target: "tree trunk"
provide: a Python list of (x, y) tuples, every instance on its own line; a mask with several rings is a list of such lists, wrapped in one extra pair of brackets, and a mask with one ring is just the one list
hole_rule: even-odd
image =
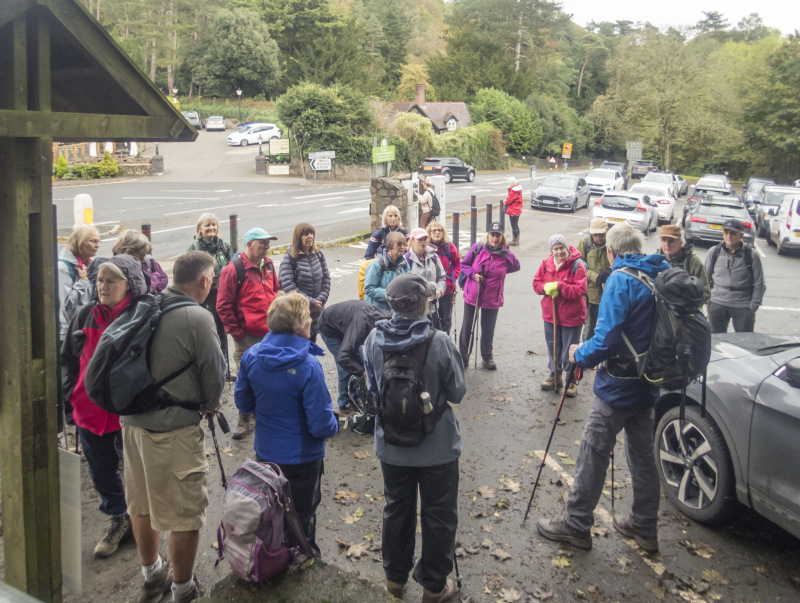
[(581, 90), (582, 84), (582, 80), (584, 73), (585, 68), (588, 62), (589, 55), (588, 50), (586, 56), (586, 57), (581, 69), (579, 79), (576, 97), (580, 97)]
[(101, 0), (97, 0), (96, 11), (96, 18), (99, 23), (100, 20), (100, 10)]
[(152, 45), (150, 67), (150, 76), (151, 82), (155, 83), (156, 79), (157, 50), (156, 41), (155, 36), (152, 41)]
[(515, 50), (515, 72), (519, 72), (520, 66), (521, 51), (522, 39), (522, 25), (523, 15), (520, 11), (519, 18), (518, 38)]

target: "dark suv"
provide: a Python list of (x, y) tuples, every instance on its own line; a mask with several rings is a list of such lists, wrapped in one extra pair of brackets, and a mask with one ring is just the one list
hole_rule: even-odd
[(601, 164), (601, 169), (612, 169), (619, 172), (622, 176), (624, 181), (623, 190), (628, 190), (628, 183), (629, 179), (628, 172), (628, 168), (626, 163), (622, 162), (604, 161), (602, 165)]
[(653, 160), (636, 160), (633, 164), (631, 170), (630, 178), (643, 178), (647, 173), (658, 170), (658, 169)]
[(456, 178), (462, 178), (471, 183), (475, 178), (475, 168), (456, 158), (425, 158), (419, 168), (420, 175), (443, 175), (447, 184)]

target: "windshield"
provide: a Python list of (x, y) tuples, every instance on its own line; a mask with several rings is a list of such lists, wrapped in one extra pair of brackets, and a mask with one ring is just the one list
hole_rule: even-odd
[(670, 183), (672, 180), (671, 176), (662, 174), (655, 174), (651, 173), (645, 176), (645, 180), (649, 182), (657, 182)]
[(793, 193), (782, 191), (767, 191), (762, 202), (762, 203), (768, 205), (780, 205), (783, 200), (785, 196)]
[(571, 178), (560, 176), (552, 176), (547, 178), (542, 182), (540, 186), (555, 188), (569, 189), (572, 190), (575, 185), (575, 180)]
[(756, 181), (751, 183), (746, 192), (749, 194), (756, 194), (760, 193), (763, 188), (770, 183), (766, 182), (760, 182)]
[(605, 195), (602, 199), (602, 206), (611, 209), (635, 209), (639, 204), (638, 199), (626, 196), (610, 195)]
[(640, 185), (636, 185), (631, 188), (631, 192), (635, 192), (643, 195), (656, 196), (666, 196), (666, 191), (661, 188), (642, 186)]
[(600, 169), (595, 169), (588, 173), (587, 178), (594, 178), (606, 180), (610, 180), (614, 178), (614, 172), (609, 170)]

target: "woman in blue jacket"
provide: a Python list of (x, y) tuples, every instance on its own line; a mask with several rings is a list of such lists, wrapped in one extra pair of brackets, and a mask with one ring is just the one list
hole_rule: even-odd
[[(319, 549), (315, 541), (316, 509), (321, 500), (321, 479), (327, 439), (337, 434), (338, 424), (332, 412), (332, 403), (321, 364), (315, 356), (323, 355), (322, 349), (310, 341), (311, 318), (308, 299), (297, 291), (286, 294), (281, 293), (271, 304), (267, 316), (269, 331), (262, 341), (246, 351), (242, 358), (235, 389), (235, 401), (240, 413), (255, 413), (256, 424), (254, 447), (257, 461), (277, 463), (288, 480), (296, 509), (306, 537), (317, 554)], [(288, 546), (296, 546), (293, 535), (287, 531)]]

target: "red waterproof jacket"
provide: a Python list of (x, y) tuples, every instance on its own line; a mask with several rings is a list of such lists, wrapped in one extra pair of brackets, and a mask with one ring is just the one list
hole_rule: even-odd
[(588, 283), (586, 265), (580, 260), (581, 254), (577, 249), (570, 246), (568, 259), (556, 270), (554, 259), (552, 255), (545, 259), (537, 271), (533, 281), (533, 287), (536, 293), (544, 296), (541, 303), (543, 320), (549, 323), (553, 323), (553, 299), (544, 293), (544, 285), (549, 282), (558, 281), (558, 295), (555, 299), (559, 325), (567, 327), (582, 326), (586, 321), (586, 296)]
[(240, 341), (246, 334), (262, 337), (269, 331), (267, 324), (267, 313), (271, 302), (275, 299), (280, 288), (279, 280), (272, 260), (268, 257), (264, 260), (260, 269), (250, 261), (244, 253), (239, 255), (245, 270), (245, 277), (240, 290), (238, 286), (236, 268), (233, 260), (220, 272), (217, 301), (217, 312), (226, 330), (236, 341)]
[[(436, 249), (436, 252), (441, 262), (446, 274), (446, 287), (444, 295), (449, 295), (456, 292), (456, 285), (458, 277), (461, 271), (461, 261), (458, 249), (450, 241), (445, 244), (437, 245), (433, 244)], [(448, 258), (447, 249), (450, 255)]]
[(513, 216), (517, 216), (521, 215), (523, 206), (522, 189), (521, 183), (509, 188), (508, 191), (508, 195), (505, 201), (506, 209), (506, 215)]

